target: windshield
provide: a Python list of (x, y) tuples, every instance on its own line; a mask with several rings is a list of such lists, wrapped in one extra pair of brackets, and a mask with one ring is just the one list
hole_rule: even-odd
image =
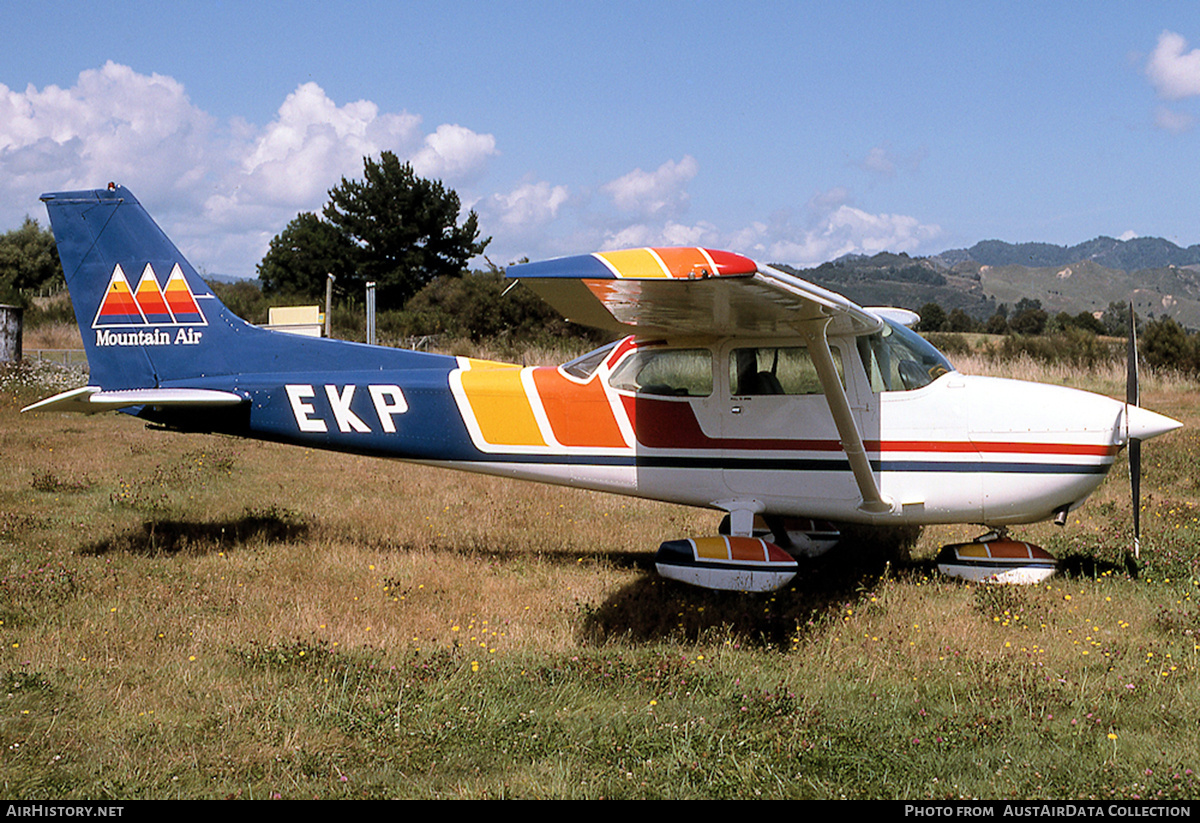
[(901, 325), (885, 320), (885, 328), (881, 331), (858, 339), (857, 346), (874, 392), (891, 391), (908, 391), (926, 386), (942, 375), (954, 371), (954, 367), (940, 352), (916, 333)]

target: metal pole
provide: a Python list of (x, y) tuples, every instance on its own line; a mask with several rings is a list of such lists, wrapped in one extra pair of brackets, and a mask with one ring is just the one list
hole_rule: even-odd
[(366, 308), (367, 338), (366, 342), (370, 345), (376, 345), (376, 323), (375, 282), (368, 282), (366, 285)]
[(331, 273), (327, 273), (326, 305), (325, 318), (325, 337), (331, 337), (331, 330), (332, 316), (331, 309), (333, 284), (336, 276)]

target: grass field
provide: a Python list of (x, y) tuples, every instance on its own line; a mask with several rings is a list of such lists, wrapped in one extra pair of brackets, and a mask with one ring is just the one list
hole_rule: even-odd
[[(1137, 580), (1124, 572), (1131, 518), (1123, 458), (1103, 488), (1062, 530), (1045, 524), (1016, 531), (1067, 560), (1068, 573), (1033, 588), (978, 587), (937, 578), (931, 561), (939, 543), (971, 538), (978, 528), (927, 529), (906, 561), (857, 543), (806, 569), (792, 587), (767, 596), (704, 592), (657, 579), (649, 562), (661, 540), (713, 533), (718, 515), (630, 499), (268, 444), (152, 431), (123, 415), (18, 414), (21, 406), (80, 381), (43, 369), (8, 371), (0, 381), (0, 695), (0, 794), (13, 799), (115, 798), (1194, 798), (1200, 795), (1200, 632), (1199, 386), (1153, 375), (1143, 388), (1145, 405), (1184, 421), (1186, 428), (1145, 445), (1143, 565)], [(1024, 364), (999, 370), (1121, 395), (1121, 370), (1052, 373)], [(998, 370), (981, 362), (964, 371)]]

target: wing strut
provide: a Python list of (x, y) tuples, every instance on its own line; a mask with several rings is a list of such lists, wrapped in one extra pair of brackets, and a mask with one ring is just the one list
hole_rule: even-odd
[(806, 323), (802, 330), (807, 340), (810, 354), (825, 393), (826, 399), (837, 428), (863, 501), (859, 508), (868, 513), (885, 513), (893, 510), (895, 504), (883, 497), (875, 480), (857, 424), (853, 415), (841, 380), (837, 372), (827, 337), (827, 327), (832, 318), (827, 317), (812, 323)]

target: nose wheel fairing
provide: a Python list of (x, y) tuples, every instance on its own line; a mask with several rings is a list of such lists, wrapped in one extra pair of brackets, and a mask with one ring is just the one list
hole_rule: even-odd
[(1049, 552), (1033, 544), (992, 535), (971, 542), (948, 545), (942, 548), (937, 558), (937, 567), (942, 574), (978, 583), (1029, 585), (1040, 583), (1055, 574), (1058, 569), (1058, 562)]

